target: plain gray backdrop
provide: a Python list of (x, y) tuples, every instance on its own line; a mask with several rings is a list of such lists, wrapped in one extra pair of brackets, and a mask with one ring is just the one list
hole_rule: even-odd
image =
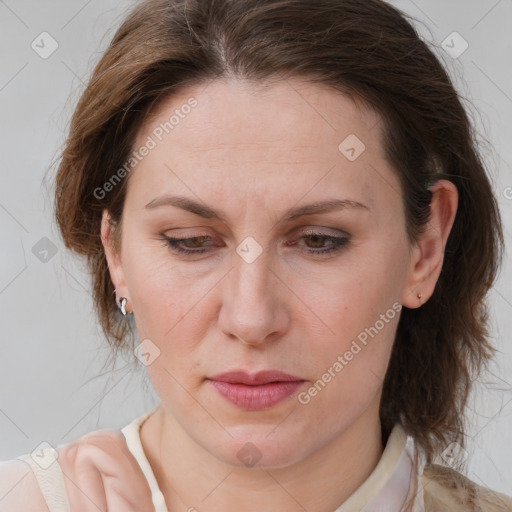
[[(97, 428), (120, 428), (158, 402), (143, 366), (134, 372), (121, 360), (114, 372), (98, 375), (109, 352), (94, 318), (88, 276), (83, 263), (65, 250), (53, 220), (52, 183), (43, 179), (66, 135), (72, 110), (95, 63), (109, 42), (126, 11), (136, 2), (124, 0), (0, 0), (0, 38), (1, 48), (0, 81), (0, 176), (0, 318), (1, 324), (0, 393), (0, 461), (30, 452), (44, 440), (56, 447)], [(511, 36), (512, 0), (401, 0), (390, 2), (419, 20), (420, 34), (433, 43), (463, 96), (479, 131), (489, 140), (492, 151), (484, 152), (504, 220), (506, 244), (510, 244), (512, 228), (512, 41)], [(478, 483), (506, 493), (512, 494), (512, 344), (511, 340), (512, 294), (512, 260), (508, 252), (498, 282), (490, 294), (492, 333), (499, 352), (490, 374), (478, 381), (471, 402), (466, 475)]]

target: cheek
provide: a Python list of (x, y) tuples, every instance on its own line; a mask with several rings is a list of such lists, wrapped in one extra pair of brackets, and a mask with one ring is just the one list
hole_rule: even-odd
[(386, 261), (377, 262), (362, 255), (357, 259), (345, 264), (320, 279), (316, 278), (316, 282), (312, 285), (305, 282), (299, 287), (301, 300), (309, 307), (311, 312), (308, 316), (308, 329), (314, 335), (311, 340), (328, 340), (330, 345), (342, 351), (344, 343), (356, 338), (364, 329), (373, 325), (396, 301), (400, 296), (399, 276), (390, 273)]
[(126, 283), (130, 296), (138, 337), (141, 342), (148, 339), (156, 346), (161, 356), (167, 354), (171, 339), (180, 340), (176, 335), (183, 326), (187, 308), (183, 296), (182, 288), (175, 278), (172, 272), (162, 271), (158, 266), (134, 253), (124, 262)]
[[(339, 419), (356, 415), (366, 408), (382, 385), (389, 361), (402, 305), (394, 299), (399, 297), (396, 276), (387, 272), (387, 261), (381, 261), (380, 268), (374, 263), (362, 260), (350, 268), (350, 272), (340, 272), (320, 288), (311, 289), (307, 302), (314, 304), (318, 315), (313, 324), (308, 323), (314, 366), (313, 386), (307, 391), (303, 401), (314, 407), (318, 404), (318, 421), (332, 421), (331, 412)], [(317, 332), (323, 334), (315, 336), (315, 332), (310, 329), (312, 324)]]
[(298, 397), (302, 413), (314, 418), (315, 424), (322, 428), (331, 430), (333, 434), (346, 427), (379, 399), (393, 344), (398, 315), (395, 310), (389, 310), (387, 323), (379, 330), (380, 325), (374, 321), (367, 327), (352, 326), (353, 332), (359, 333), (354, 336), (338, 338), (337, 342), (325, 344), (315, 351), (315, 375), (310, 386)]

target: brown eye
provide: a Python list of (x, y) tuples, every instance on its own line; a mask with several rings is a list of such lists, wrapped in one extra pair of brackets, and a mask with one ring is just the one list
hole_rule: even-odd
[(204, 235), (193, 237), (186, 238), (170, 237), (163, 235), (163, 239), (165, 242), (165, 246), (176, 252), (190, 255), (203, 253), (208, 250), (202, 246), (206, 241), (211, 240), (211, 237)]
[[(306, 252), (315, 256), (320, 256), (340, 251), (349, 243), (349, 236), (339, 237), (317, 232), (309, 232), (302, 235), (298, 240), (309, 240), (306, 244)], [(166, 246), (175, 252), (187, 255), (201, 254), (207, 252), (208, 248), (204, 244), (213, 239), (207, 235), (201, 235), (194, 237), (183, 238), (175, 237), (162, 236)], [(286, 245), (300, 245), (295, 242)]]
[[(307, 252), (313, 255), (319, 255), (319, 256), (340, 251), (348, 244), (350, 237), (347, 236), (339, 237), (319, 232), (309, 232), (301, 234), (300, 240), (307, 241), (305, 243)], [(289, 245), (299, 245), (295, 243)]]

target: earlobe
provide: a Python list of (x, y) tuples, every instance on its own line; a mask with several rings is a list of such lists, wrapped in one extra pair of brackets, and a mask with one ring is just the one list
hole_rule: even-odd
[(420, 240), (411, 251), (407, 284), (404, 290), (402, 300), (402, 305), (408, 308), (413, 309), (420, 307), (427, 301), (431, 294), (431, 290), (427, 288), (425, 281), (425, 276), (430, 274), (431, 270), (426, 267), (428, 261), (425, 256), (424, 247), (424, 240)]
[(441, 272), (444, 259), (444, 253), (448, 238), (454, 223), (458, 204), (458, 194), (457, 189), (453, 183), (447, 180), (439, 180), (431, 187), (432, 197), (430, 207), (430, 218), (423, 233), (411, 252), (409, 273), (402, 301), (403, 305), (409, 308), (418, 308), (428, 300), (432, 295)]

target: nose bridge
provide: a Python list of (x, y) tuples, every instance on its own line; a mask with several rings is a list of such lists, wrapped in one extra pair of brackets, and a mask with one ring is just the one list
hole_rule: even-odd
[(228, 276), (222, 308), (221, 319), (222, 327), (226, 334), (241, 338), (248, 343), (255, 344), (262, 342), (270, 334), (281, 328), (276, 324), (279, 314), (277, 301), (278, 283), (270, 267), (270, 253), (266, 252), (260, 244), (256, 245), (255, 239), (242, 242), (237, 249), (237, 254), (233, 254), (233, 267)]
[(273, 275), (269, 267), (269, 252), (253, 239), (251, 240), (244, 240), (237, 248), (237, 253), (234, 257), (234, 268), (231, 276), (233, 297), (237, 297), (240, 300), (244, 300), (247, 305), (250, 303), (254, 307), (258, 309), (262, 307), (264, 302), (272, 301), (271, 292), (269, 285)]

